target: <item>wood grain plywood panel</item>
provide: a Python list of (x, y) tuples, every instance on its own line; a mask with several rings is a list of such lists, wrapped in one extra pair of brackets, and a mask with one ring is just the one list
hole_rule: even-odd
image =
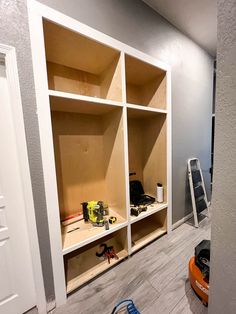
[(67, 292), (69, 292), (85, 283), (87, 281), (91, 279), (103, 271), (107, 269), (119, 261), (119, 260), (112, 260), (110, 265), (106, 259), (105, 261), (101, 258), (96, 257), (96, 252), (99, 251), (99, 246), (101, 243), (105, 243), (109, 246), (113, 246), (118, 256), (122, 259), (128, 255), (127, 250), (127, 230), (125, 229), (120, 230), (122, 231), (118, 231), (94, 242), (66, 256), (65, 259), (66, 279), (67, 283)]
[(127, 102), (129, 103), (156, 108), (162, 109), (166, 109), (166, 72), (150, 64), (144, 62), (133, 57), (126, 55), (125, 59), (126, 75), (126, 84)]
[(48, 84), (49, 89), (59, 91), (87, 96), (112, 100), (117, 101), (122, 101), (121, 65), (120, 58), (116, 57), (111, 63), (100, 75), (96, 75), (83, 71), (71, 68), (51, 62), (47, 62)]
[(166, 72), (150, 64), (133, 57), (126, 54), (125, 59), (126, 75), (126, 79), (127, 83), (129, 83), (137, 85), (143, 85), (155, 79), (159, 76), (164, 74)]
[(103, 116), (103, 138), (104, 156), (105, 174), (105, 178), (107, 189), (107, 194), (109, 205), (120, 215), (126, 218), (126, 200), (125, 177), (125, 170), (124, 147), (123, 120), (122, 115), (122, 111), (117, 111), (117, 110)]
[(81, 203), (88, 200), (99, 199), (106, 201), (106, 194), (103, 157), (103, 138), (101, 120), (99, 116), (85, 115), (70, 113), (53, 112), (52, 116), (56, 166), (58, 187), (61, 218), (71, 215), (76, 214), (81, 207)]
[(157, 182), (162, 183), (164, 190), (164, 201), (167, 202), (167, 197), (166, 193), (167, 189), (167, 152), (166, 123), (166, 119), (165, 115), (158, 115), (158, 117), (151, 118), (147, 124), (144, 135), (145, 136), (143, 148), (143, 181), (145, 190), (145, 194), (146, 193), (155, 197), (156, 195), (156, 186)]
[(143, 184), (143, 166), (142, 159), (143, 139), (141, 129), (139, 124), (139, 120), (130, 118), (128, 120), (128, 144), (129, 166), (129, 172), (136, 173), (136, 175), (130, 177), (130, 180), (140, 180)]
[(143, 105), (142, 104), (142, 88), (141, 86), (129, 83), (126, 83), (126, 90), (127, 102), (131, 104)]
[(48, 84), (49, 89), (82, 95), (86, 95), (100, 98), (101, 94), (100, 93), (100, 80), (99, 76), (83, 71), (72, 68), (62, 65), (50, 62), (47, 62)]
[(121, 216), (126, 217), (125, 194), (124, 148), (122, 113), (122, 109), (116, 109), (103, 115), (98, 115), (58, 112), (52, 112), (53, 135), (58, 189), (61, 219), (77, 213), (81, 210), (81, 203), (85, 201), (96, 200), (102, 200), (105, 202)]
[(142, 86), (141, 91), (141, 105), (146, 105), (150, 107), (161, 109), (166, 109), (166, 96), (167, 91), (166, 86), (166, 75), (160, 75), (155, 79), (149, 82)]
[(64, 97), (50, 96), (50, 107), (52, 111), (68, 112), (85, 114), (98, 115), (103, 115), (112, 111), (116, 109), (116, 106), (93, 102), (94, 101), (86, 101), (78, 99), (68, 98)]
[[(141, 113), (137, 118), (133, 118), (132, 109), (128, 109), (128, 135), (129, 157), (129, 172), (136, 172), (136, 176), (132, 176), (130, 180), (136, 179), (142, 181), (145, 193), (150, 195), (156, 198), (156, 186), (157, 182), (163, 183), (164, 190), (166, 193), (167, 175), (167, 168), (166, 158), (167, 154), (166, 139), (166, 115), (157, 113), (149, 117), (144, 114), (143, 118), (141, 118)], [(167, 202), (167, 196), (164, 192), (164, 201)]]
[(105, 71), (101, 74), (100, 79), (100, 97), (104, 99), (108, 99), (116, 101), (122, 101), (122, 91), (121, 70), (121, 61), (120, 56), (117, 56), (111, 63)]

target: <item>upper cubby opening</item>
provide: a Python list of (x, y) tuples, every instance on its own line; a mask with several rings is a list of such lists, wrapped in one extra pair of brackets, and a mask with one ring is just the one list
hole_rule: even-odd
[(43, 21), (45, 44), (45, 50), (47, 63), (48, 81), (49, 89), (89, 96), (118, 101), (122, 101), (121, 67), (120, 60), (120, 52), (114, 49), (73, 31), (51, 22), (47, 20)]
[(166, 109), (166, 73), (165, 71), (150, 64), (128, 55), (126, 55), (125, 58), (126, 85), (126, 94), (128, 103), (151, 107), (159, 109)]

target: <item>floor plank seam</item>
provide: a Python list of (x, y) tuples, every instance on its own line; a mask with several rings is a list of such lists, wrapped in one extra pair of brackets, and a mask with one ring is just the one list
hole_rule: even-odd
[(181, 299), (174, 305), (172, 309), (168, 314), (174, 313), (173, 312), (176, 308), (183, 300), (185, 298), (186, 294), (184, 295), (183, 295)]

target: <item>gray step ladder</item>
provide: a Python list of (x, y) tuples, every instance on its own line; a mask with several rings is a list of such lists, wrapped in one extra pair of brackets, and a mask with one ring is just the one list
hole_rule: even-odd
[(207, 199), (207, 196), (203, 177), (199, 159), (197, 158), (190, 158), (192, 159), (188, 159), (188, 174), (191, 197), (193, 210), (194, 222), (195, 227), (199, 227), (198, 214), (199, 214), (205, 210), (207, 210), (207, 215), (209, 218), (209, 203)]

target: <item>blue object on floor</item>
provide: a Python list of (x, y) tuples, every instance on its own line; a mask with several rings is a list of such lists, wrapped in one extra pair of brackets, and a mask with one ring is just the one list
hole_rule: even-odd
[(125, 305), (127, 306), (127, 310), (128, 314), (140, 314), (140, 313), (135, 306), (132, 300), (128, 299), (126, 300), (124, 300), (118, 303), (114, 308), (111, 314), (113, 314), (117, 313), (118, 310), (122, 308), (121, 307)]

